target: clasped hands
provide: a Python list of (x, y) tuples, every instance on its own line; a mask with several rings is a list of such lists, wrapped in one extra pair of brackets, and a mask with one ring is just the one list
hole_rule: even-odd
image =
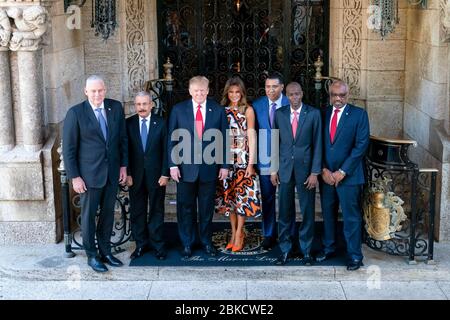
[(321, 175), (324, 182), (329, 185), (337, 187), (344, 178), (345, 176), (338, 170), (334, 172), (331, 172), (329, 169), (325, 168), (324, 168)]

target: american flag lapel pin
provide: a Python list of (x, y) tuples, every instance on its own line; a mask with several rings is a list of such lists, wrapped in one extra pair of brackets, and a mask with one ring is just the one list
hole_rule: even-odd
[(208, 109), (210, 113), (211, 111), (212, 113), (212, 109)]

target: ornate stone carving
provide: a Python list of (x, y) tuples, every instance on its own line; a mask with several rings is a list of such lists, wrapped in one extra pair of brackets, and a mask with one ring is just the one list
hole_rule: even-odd
[(446, 42), (450, 42), (450, 0), (440, 0), (440, 7), (441, 27), (441, 41)]
[(34, 51), (38, 49), (42, 41), (43, 36), (47, 30), (48, 26), (48, 14), (45, 8), (40, 6), (33, 6), (25, 8), (13, 7), (7, 10), (8, 16), (14, 19), (15, 25), (10, 43), (10, 49), (13, 51), (21, 50), (26, 51)]
[(351, 93), (354, 98), (360, 97), (361, 91), (360, 85), (362, 53), (361, 49), (362, 23), (362, 0), (344, 0), (344, 11), (343, 40), (343, 79), (349, 84)]
[(128, 82), (128, 92), (130, 97), (133, 96), (144, 88), (146, 71), (145, 66), (145, 48), (144, 44), (145, 34), (145, 25), (144, 0), (131, 0), (126, 2), (126, 36), (127, 50)]
[(5, 50), (7, 47), (9, 43), (11, 37), (12, 29), (9, 18), (7, 14), (6, 10), (0, 8), (0, 50)]

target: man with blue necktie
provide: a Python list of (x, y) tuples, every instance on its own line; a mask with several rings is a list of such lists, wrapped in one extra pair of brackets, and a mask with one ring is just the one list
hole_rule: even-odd
[(370, 130), (367, 112), (361, 108), (348, 104), (349, 89), (348, 84), (343, 81), (339, 80), (332, 83), (330, 87), (330, 105), (326, 111), (323, 132), (323, 144), (324, 148), (322, 170), (322, 181), (320, 185), (322, 210), (324, 223), (323, 246), (323, 252), (316, 256), (316, 261), (323, 261), (333, 256), (335, 252), (335, 227), (339, 206), (342, 210), (344, 235), (347, 249), (347, 270), (357, 270), (363, 265), (362, 261), (361, 238), (362, 221), (361, 200), (362, 190), (365, 182), (364, 159), (369, 143)]
[[(125, 184), (127, 179), (128, 147), (124, 113), (121, 103), (111, 99), (105, 99), (106, 89), (103, 79), (97, 76), (90, 76), (86, 82), (85, 93), (88, 99), (81, 103), (70, 108), (64, 121), (63, 138), (63, 150), (64, 162), (68, 178), (72, 180), (73, 190), (80, 194), (81, 208), (81, 222), (83, 243), (88, 259), (88, 265), (98, 272), (104, 272), (109, 271), (103, 262), (115, 267), (122, 266), (122, 262), (111, 254), (111, 246), (110, 242), (114, 220), (114, 208), (119, 184)], [(99, 206), (98, 221), (96, 226), (96, 217)], [(98, 253), (95, 242), (96, 238), (98, 245)]]
[(135, 109), (137, 113), (126, 120), (129, 149), (129, 163), (127, 184), (130, 188), (130, 219), (132, 234), (137, 246), (131, 256), (132, 260), (140, 257), (152, 247), (155, 251), (156, 259), (163, 260), (167, 257), (163, 236), (165, 191), (169, 178), (169, 171), (167, 161), (167, 127), (164, 119), (158, 115), (151, 112), (154, 105), (150, 94), (146, 92), (139, 92), (135, 98)]
[[(258, 131), (258, 162), (257, 167), (259, 171), (259, 175), (261, 191), (262, 209), (263, 216), (262, 221), (262, 230), (264, 238), (260, 246), (266, 250), (271, 248), (276, 242), (277, 234), (275, 201), (276, 203), (276, 188), (271, 181), (271, 145), (272, 141), (271, 136), (274, 123), (276, 110), (284, 106), (290, 105), (287, 97), (283, 95), (284, 84), (282, 76), (278, 73), (273, 73), (268, 76), (265, 82), (265, 90), (266, 96), (261, 97), (253, 102), (253, 106), (256, 116)], [(291, 228), (291, 235), (295, 238), (295, 220)]]

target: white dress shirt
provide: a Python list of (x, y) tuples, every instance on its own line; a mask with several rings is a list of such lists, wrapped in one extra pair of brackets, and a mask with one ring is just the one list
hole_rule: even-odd
[[(206, 99), (201, 105), (200, 103), (201, 109), (199, 110), (201, 110), (203, 121), (203, 126), (205, 126), (206, 116)], [(194, 119), (195, 121), (196, 118), (198, 107), (199, 104), (192, 100), (193, 105), (193, 109)]]
[(101, 112), (104, 118), (106, 123), (107, 123), (107, 118), (105, 109), (103, 101), (102, 103), (99, 107), (95, 107), (89, 100), (89, 103), (97, 119), (98, 120), (99, 120), (98, 118), (98, 114), (95, 110), (98, 108), (101, 108)]
[[(347, 105), (344, 105), (341, 109), (340, 107), (340, 112), (338, 114), (337, 124), (336, 129), (338, 125), (343, 113), (344, 113), (344, 111)], [(336, 109), (333, 105), (333, 108), (332, 113), (330, 118), (329, 129), (331, 133), (331, 125), (335, 110), (339, 109), (337, 107)]]

